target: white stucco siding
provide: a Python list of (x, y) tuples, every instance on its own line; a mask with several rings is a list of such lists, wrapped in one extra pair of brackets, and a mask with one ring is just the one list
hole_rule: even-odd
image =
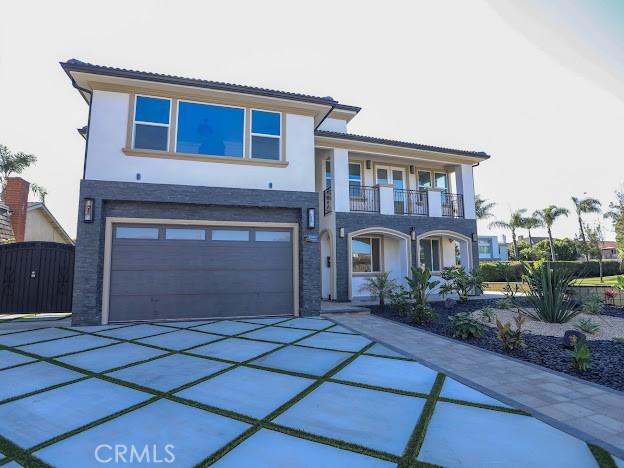
[(285, 155), (289, 165), (285, 167), (273, 167), (244, 164), (233, 164), (214, 162), (127, 156), (121, 151), (126, 145), (126, 139), (129, 99), (128, 94), (106, 91), (94, 91), (90, 123), (86, 173), (86, 179), (136, 182), (138, 173), (143, 183), (155, 183), (257, 189), (268, 189), (271, 182), (274, 190), (299, 191), (315, 192), (314, 178), (309, 175), (314, 173), (314, 122), (312, 117), (292, 114), (284, 114), (286, 126), (286, 138)]
[(319, 130), (330, 131), (334, 132), (347, 133), (347, 122), (346, 120), (330, 118), (326, 118), (319, 127)]

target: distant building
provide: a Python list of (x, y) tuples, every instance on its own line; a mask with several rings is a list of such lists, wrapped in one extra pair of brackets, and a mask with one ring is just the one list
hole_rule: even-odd
[(616, 243), (615, 241), (602, 241), (600, 247), (602, 254), (602, 258), (605, 260), (615, 260), (619, 259)]
[(499, 242), (497, 236), (487, 235), (479, 235), (478, 239), (479, 261), (508, 261), (509, 249), (503, 237), (503, 242)]
[(30, 183), (19, 177), (9, 177), (7, 183), (4, 194), (4, 205), (0, 204), (0, 243), (5, 238), (4, 242), (15, 242), (44, 241), (71, 244), (75, 243), (52, 214), (45, 204), (40, 202), (28, 202), (28, 197), (30, 190)]

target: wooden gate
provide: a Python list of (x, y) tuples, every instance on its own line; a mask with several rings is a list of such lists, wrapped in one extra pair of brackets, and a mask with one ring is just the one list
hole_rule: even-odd
[(74, 252), (75, 248), (73, 245), (49, 242), (23, 242), (0, 245), (0, 313), (36, 313), (71, 312), (73, 285)]

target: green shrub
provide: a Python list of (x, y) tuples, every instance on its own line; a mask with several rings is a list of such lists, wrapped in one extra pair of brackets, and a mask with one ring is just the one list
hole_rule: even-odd
[(518, 310), (518, 313), (514, 316), (514, 320), (516, 327), (514, 331), (510, 322), (503, 325), (498, 319), (496, 320), (497, 336), (502, 346), (505, 351), (511, 351), (524, 346), (524, 331), (522, 330), (522, 326), (527, 318)]
[(460, 266), (444, 269), (441, 275), (445, 282), (439, 289), (441, 294), (444, 295), (454, 292), (458, 294), (459, 300), (461, 302), (467, 302), (469, 293), (474, 291), (479, 293), (483, 291), (484, 287), (484, 283), (481, 277), (480, 272), (476, 271), (466, 272), (464, 268)]
[(462, 312), (449, 317), (449, 321), (451, 322), (452, 332), (452, 336), (455, 338), (467, 339), (471, 337), (479, 337), (483, 335), (485, 331), (485, 327), (481, 322), (471, 317), (469, 313)]
[(496, 316), (496, 312), (493, 308), (489, 307), (484, 307), (479, 313), (481, 319), (489, 323), (493, 323), (492, 322)]
[(513, 305), (513, 303), (511, 299), (506, 297), (496, 300), (494, 304), (496, 308), (504, 310), (510, 309)]
[(598, 324), (590, 319), (580, 319), (575, 323), (575, 328), (579, 329), (579, 330), (592, 335), (598, 332), (600, 328), (599, 324)]
[(601, 297), (595, 294), (592, 294), (585, 298), (582, 303), (581, 308), (584, 313), (597, 315), (601, 313), (604, 306), (604, 302)]
[(568, 351), (568, 354), (572, 357), (573, 361), (573, 365), (578, 371), (583, 372), (587, 371), (590, 367), (591, 354), (586, 344), (576, 345), (576, 337), (572, 336), (572, 343), (574, 347), (574, 351)]
[(398, 313), (402, 316), (408, 316), (411, 306), (411, 296), (410, 292), (403, 285), (389, 293), (389, 299), (391, 304)]
[(541, 263), (537, 261), (537, 266), (526, 264), (523, 279), (527, 283), (529, 291), (526, 297), (533, 310), (524, 311), (527, 315), (536, 320), (551, 323), (566, 323), (581, 312), (575, 308), (575, 302), (569, 292), (571, 284), (574, 280), (573, 276), (560, 269), (552, 268), (548, 262)]
[(365, 283), (360, 287), (360, 291), (368, 291), (373, 296), (379, 298), (379, 303), (382, 308), (385, 306), (385, 298), (389, 296), (396, 287), (396, 281), (389, 277), (389, 272), (380, 272), (366, 279)]
[(423, 305), (421, 304), (413, 304), (408, 314), (410, 318), (415, 324), (419, 325), (423, 325), (430, 322), (435, 319), (436, 315), (432, 308), (427, 304)]
[[(521, 282), (524, 269), (522, 262), (511, 261), (509, 262), (480, 262), (480, 270), (483, 281), (488, 282)], [(578, 261), (557, 261), (555, 262), (547, 262), (555, 268), (564, 270), (570, 274), (581, 278), (596, 277), (600, 276), (599, 261), (582, 262)], [(604, 276), (611, 276), (620, 274), (624, 274), (624, 267), (618, 260), (606, 260), (602, 262), (603, 264), (603, 272)], [(532, 264), (536, 262), (524, 262)]]

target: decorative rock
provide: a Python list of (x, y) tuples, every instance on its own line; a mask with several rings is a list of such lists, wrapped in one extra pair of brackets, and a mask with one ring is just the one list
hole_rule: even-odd
[(564, 333), (563, 342), (564, 347), (571, 349), (575, 346), (572, 343), (573, 340), (571, 339), (573, 336), (577, 339), (575, 345), (579, 346), (586, 342), (586, 336), (582, 333), (576, 330), (569, 330)]
[(445, 298), (444, 305), (445, 308), (451, 308), (455, 306), (457, 302), (454, 299), (450, 298)]

